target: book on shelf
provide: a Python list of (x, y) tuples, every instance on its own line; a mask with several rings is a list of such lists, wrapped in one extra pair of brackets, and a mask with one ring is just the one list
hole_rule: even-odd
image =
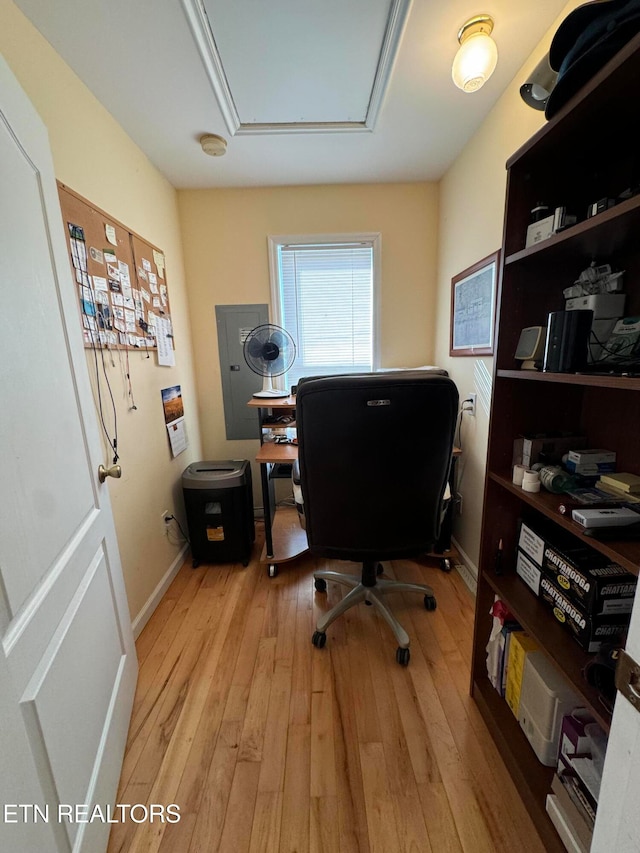
[(506, 694), (506, 688), (508, 675), (510, 646), (513, 633), (522, 631), (522, 627), (518, 623), (512, 622), (504, 625), (501, 633), (504, 639), (501, 663), (501, 668), (500, 677), (497, 688), (500, 695), (504, 698)]
[(486, 656), (487, 674), (490, 682), (500, 695), (504, 697), (506, 684), (507, 657), (511, 632), (522, 630), (520, 625), (514, 618), (502, 601), (496, 597), (490, 612), (493, 617), (493, 623), (491, 633), (486, 646)]
[(520, 696), (526, 656), (532, 652), (538, 651), (539, 647), (535, 640), (522, 631), (513, 634), (510, 642), (505, 691), (505, 698), (514, 716), (518, 719)]
[(608, 495), (622, 504), (629, 504), (633, 506), (640, 504), (640, 494), (637, 494), (621, 490), (608, 482), (603, 482), (602, 476), (597, 482), (595, 486), (596, 490)]
[(566, 819), (576, 835), (588, 850), (591, 844), (594, 825), (594, 816), (585, 810), (580, 800), (575, 797), (570, 777), (563, 775), (555, 774), (551, 786), (552, 791), (558, 798), (558, 803)]
[(630, 473), (619, 472), (621, 473), (612, 473), (602, 474), (599, 479), (600, 485), (611, 487), (630, 495), (640, 495), (640, 476)]
[(561, 779), (566, 790), (579, 812), (584, 818), (588, 825), (593, 828), (595, 821), (597, 807), (597, 803), (591, 796), (586, 789), (579, 776), (571, 769), (564, 768), (558, 770), (558, 775)]
[(598, 771), (591, 755), (575, 755), (570, 758), (569, 762), (571, 767), (575, 772), (581, 783), (582, 789), (587, 791), (597, 806), (599, 797), (601, 781), (601, 775)]

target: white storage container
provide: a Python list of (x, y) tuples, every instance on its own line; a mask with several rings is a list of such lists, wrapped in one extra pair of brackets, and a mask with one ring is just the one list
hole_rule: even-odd
[(578, 696), (543, 652), (537, 651), (528, 655), (525, 662), (518, 715), (520, 725), (541, 763), (547, 766), (554, 766), (557, 761), (562, 719), (565, 714), (569, 714), (581, 704)]

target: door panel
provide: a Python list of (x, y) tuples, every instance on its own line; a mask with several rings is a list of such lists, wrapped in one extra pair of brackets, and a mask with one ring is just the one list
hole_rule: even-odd
[(46, 129), (4, 61), (0, 58), (0, 273), (3, 289), (0, 331), (4, 356), (0, 363), (2, 473), (0, 491), (0, 800), (6, 804), (36, 804), (51, 815), (47, 823), (17, 814), (16, 823), (0, 822), (0, 850), (97, 853), (105, 850), (110, 826), (102, 823), (64, 825), (57, 820), (58, 803), (105, 807), (115, 800), (135, 686), (137, 663), (107, 487), (98, 483), (97, 472), (102, 456), (78, 315), (78, 283), (71, 277)]
[[(120, 637), (104, 552), (100, 551), (89, 568), (45, 652), (21, 701), (27, 716), (38, 725), (26, 727), (33, 750), (46, 756), (61, 804), (90, 803), (90, 782), (105, 721), (117, 685), (121, 663), (126, 651)], [(71, 825), (71, 840), (75, 837), (76, 827)]]
[[(592, 853), (636, 853), (640, 848), (640, 811), (638, 807), (638, 794), (640, 790), (640, 712), (618, 691), (616, 698), (611, 728), (609, 735), (593, 841), (591, 849)], [(625, 647), (627, 653), (640, 664), (640, 593), (636, 593), (627, 640)]]
[(0, 481), (0, 501), (3, 507), (3, 526), (0, 544), (0, 565), (21, 565), (21, 572), (3, 573), (3, 583), (10, 612), (14, 617), (36, 585), (42, 581), (78, 525), (78, 519), (85, 517), (95, 503), (90, 465), (80, 419), (74, 378), (69, 369), (69, 357), (56, 287), (56, 272), (51, 254), (49, 229), (41, 189), (41, 178), (26, 152), (4, 121), (0, 125), (0, 158), (2, 162), (3, 190), (0, 196), (1, 243), (0, 278), (5, 284), (5, 299), (11, 299), (11, 311), (0, 311), (0, 336), (4, 351), (12, 354), (0, 362), (3, 416), (14, 428), (7, 430), (7, 443), (3, 448), (3, 476)]

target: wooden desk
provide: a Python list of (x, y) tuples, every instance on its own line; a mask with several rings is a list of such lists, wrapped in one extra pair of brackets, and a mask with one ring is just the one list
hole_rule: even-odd
[[(265, 529), (265, 542), (259, 562), (267, 565), (269, 577), (275, 577), (278, 572), (278, 564), (293, 560), (308, 549), (306, 533), (300, 524), (296, 507), (280, 507), (276, 509), (273, 480), (285, 476), (290, 476), (290, 467), (285, 467), (283, 473), (279, 475), (279, 466), (291, 466), (298, 459), (298, 446), (264, 441), (264, 431), (275, 429), (295, 429), (293, 417), (295, 409), (295, 396), (282, 398), (252, 398), (247, 405), (257, 410), (260, 442), (261, 446), (255, 458), (260, 467)], [(289, 423), (265, 423), (265, 418), (269, 415), (277, 417), (279, 411), (284, 417), (289, 412), (292, 419)]]

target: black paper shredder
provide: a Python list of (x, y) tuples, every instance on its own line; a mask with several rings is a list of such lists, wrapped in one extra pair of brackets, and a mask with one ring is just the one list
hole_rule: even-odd
[(194, 569), (201, 562), (242, 562), (243, 566), (248, 566), (255, 537), (251, 468), (248, 460), (225, 460), (221, 461), (201, 461), (190, 464), (182, 474), (182, 484)]

